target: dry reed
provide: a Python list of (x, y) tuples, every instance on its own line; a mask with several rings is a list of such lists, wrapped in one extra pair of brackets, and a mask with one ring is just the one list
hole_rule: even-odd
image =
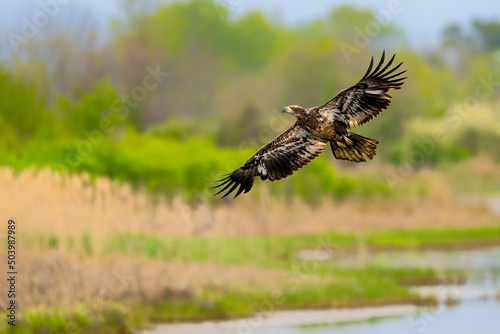
[[(84, 302), (122, 302), (130, 304), (139, 303), (154, 304), (176, 296), (188, 297), (206, 287), (222, 290), (229, 288), (259, 287), (269, 289), (277, 288), (284, 275), (282, 271), (274, 269), (265, 269), (249, 265), (237, 266), (203, 263), (186, 263), (175, 261), (165, 262), (157, 260), (132, 258), (81, 258), (57, 252), (42, 254), (25, 254), (20, 257), (18, 291), (16, 302), (23, 306), (40, 304), (49, 305), (67, 305)], [(0, 300), (3, 306), (7, 299), (6, 294), (1, 294)]]
[(215, 205), (191, 206), (180, 198), (169, 199), (160, 197), (154, 200), (145, 191), (133, 191), (129, 185), (102, 178), (93, 179), (87, 175), (58, 175), (47, 169), (39, 170), (26, 170), (17, 175), (9, 168), (0, 169), (0, 201), (3, 214), (16, 219), (18, 230), (31, 233), (48, 233), (63, 238), (69, 235), (78, 236), (85, 232), (96, 241), (104, 236), (121, 231), (143, 231), (169, 235), (207, 235), (242, 236), (264, 234), (283, 234), (314, 233), (328, 230), (353, 231), (372, 229), (407, 228), (418, 226), (457, 226), (496, 223), (499, 217), (488, 210), (482, 202), (467, 202), (455, 200), (445, 183), (438, 176), (433, 179), (431, 195), (425, 198), (386, 199), (382, 198), (336, 200), (328, 197), (312, 206), (299, 199), (282, 200), (271, 197), (263, 190), (259, 198), (249, 195), (221, 203), (219, 199), (210, 199)]

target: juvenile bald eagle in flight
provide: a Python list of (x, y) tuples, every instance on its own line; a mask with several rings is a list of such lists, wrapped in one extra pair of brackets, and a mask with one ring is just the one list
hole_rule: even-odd
[(405, 71), (393, 74), (403, 63), (389, 69), (395, 59), (395, 54), (384, 67), (385, 50), (377, 67), (372, 72), (373, 62), (373, 56), (366, 73), (358, 83), (342, 91), (325, 103), (317, 107), (305, 108), (295, 105), (285, 107), (282, 112), (294, 115), (297, 119), (293, 126), (262, 147), (243, 165), (231, 173), (225, 175), (214, 188), (223, 187), (214, 196), (227, 190), (223, 198), (238, 188), (234, 197), (247, 192), (252, 188), (255, 177), (259, 175), (262, 180), (276, 181), (285, 178), (304, 166), (322, 153), (329, 142), (335, 158), (357, 162), (363, 162), (374, 157), (376, 148), (379, 141), (367, 138), (349, 131), (352, 126), (360, 126), (377, 116), (390, 105), (391, 96), (386, 93), (391, 89), (400, 89), (405, 77), (400, 77)]

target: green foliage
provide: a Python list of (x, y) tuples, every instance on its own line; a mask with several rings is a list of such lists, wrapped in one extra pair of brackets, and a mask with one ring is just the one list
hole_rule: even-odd
[(263, 289), (243, 289), (241, 290), (206, 288), (201, 291), (193, 295), (189, 295), (171, 296), (168, 299), (152, 306), (151, 319), (154, 321), (171, 322), (192, 321), (210, 319), (229, 319), (238, 317), (251, 316), (255, 311), (255, 302), (265, 300), (268, 292)]
[[(259, 68), (267, 62), (270, 57), (274, 57), (283, 45), (280, 41), (283, 37), (283, 30), (272, 22), (260, 12), (256, 11), (247, 13), (236, 21), (228, 20), (227, 11), (218, 11), (216, 5), (209, 1), (197, 0), (192, 0), (185, 2), (176, 2), (158, 7), (156, 11), (147, 17), (143, 17), (143, 31), (136, 31), (142, 35), (148, 36), (146, 40), (148, 44), (163, 48), (166, 53), (174, 57), (185, 55), (188, 52), (212, 53), (224, 64), (241, 69), (252, 69)], [(158, 31), (165, 32), (158, 35)]]
[[(367, 34), (366, 30), (369, 23), (380, 22), (373, 11), (354, 7), (349, 5), (342, 5), (332, 10), (329, 18), (326, 23), (330, 27), (329, 33), (339, 37), (345, 41), (353, 41), (356, 35), (361, 31)], [(379, 39), (397, 33), (397, 28), (392, 24), (379, 24), (379, 30), (375, 37)]]
[(475, 32), (479, 38), (482, 47), (489, 51), (494, 50), (500, 48), (500, 22), (494, 21), (486, 22), (478, 20), (474, 20), (473, 27)]
[[(257, 148), (289, 125), (291, 120), (277, 114), (285, 105), (298, 104), (308, 107), (323, 103), (340, 90), (355, 83), (364, 73), (371, 54), (377, 59), (384, 47), (388, 54), (397, 53), (396, 62), (403, 61), (408, 77), (401, 91), (391, 92), (394, 97), (390, 109), (358, 131), (362, 134), (381, 141), (376, 160), (403, 165), (414, 154), (424, 155), (417, 165), (442, 166), (483, 154), (499, 160), (500, 150), (490, 143), (500, 140), (496, 103), (500, 94), (496, 86), (485, 86), (483, 82), (498, 81), (496, 45), (498, 22), (473, 22), (473, 33), (480, 37), (486, 47), (465, 50), (461, 42), (474, 40), (462, 26), (449, 26), (443, 34), (442, 49), (424, 55), (404, 46), (404, 36), (395, 24), (380, 25), (380, 30), (360, 52), (347, 57), (339, 46), (343, 43), (354, 43), (357, 35), (365, 30), (367, 24), (379, 22), (372, 11), (346, 5), (333, 9), (328, 16), (295, 26), (284, 25), (255, 10), (235, 18), (212, 2), (199, 0), (163, 2), (142, 12), (140, 2), (130, 0), (124, 2), (128, 14), (114, 23), (114, 45), (103, 49), (117, 65), (112, 72), (89, 72), (84, 84), (71, 87), (86, 87), (70, 93), (61, 94), (45, 87), (47, 82), (74, 82), (81, 78), (57, 78), (44, 62), (29, 63), (15, 58), (11, 69), (0, 68), (0, 165), (20, 169), (32, 166), (49, 166), (61, 172), (88, 172), (93, 175), (103, 175), (169, 194), (181, 193), (189, 198), (207, 196), (210, 172), (229, 173), (249, 158)], [(328, 159), (320, 158), (293, 176), (273, 185), (271, 192), (282, 197), (298, 194), (312, 203), (325, 194), (341, 197), (353, 195), (363, 197), (392, 196), (392, 191), (382, 176), (371, 173), (345, 174), (333, 169)], [(125, 102), (124, 98), (142, 84), (150, 69), (157, 67), (169, 73), (168, 77), (148, 92), (144, 101)], [(443, 131), (446, 140), (438, 141), (433, 138), (436, 129)], [(422, 143), (433, 141), (432, 150), (422, 151)], [(478, 102), (464, 114), (462, 110), (475, 98)]]
[(81, 237), (81, 240), (82, 248), (87, 256), (91, 256), (92, 255), (94, 251), (93, 248), (92, 239), (88, 233), (83, 233)]
[(495, 111), (495, 105), (486, 103), (480, 104), (472, 110), (463, 103), (455, 105), (441, 118), (431, 120), (425, 119), (415, 119), (407, 122), (405, 138), (396, 145), (392, 146), (391, 158), (396, 162), (402, 162), (414, 159), (419, 161), (418, 166), (428, 162), (434, 165), (456, 162), (481, 154), (486, 155), (496, 160), (500, 159), (500, 148), (489, 144), (500, 140), (500, 117)]
[(16, 326), (6, 326), (4, 321), (0, 326), (0, 330), (5, 333), (18, 333), (25, 334), (48, 333), (67, 333), (71, 332), (86, 333), (131, 333), (136, 328), (144, 324), (146, 319), (137, 311), (132, 313), (130, 309), (118, 304), (106, 303), (94, 304), (90, 303), (76, 305), (70, 308), (59, 306), (32, 306), (23, 309), (22, 314), (16, 321)]
[[(128, 113), (120, 114), (120, 107), (123, 107), (123, 103), (118, 97), (115, 89), (110, 80), (105, 79), (96, 84), (91, 92), (82, 92), (75, 103), (68, 105), (67, 101), (62, 100), (63, 106), (58, 106), (66, 111), (69, 115), (64, 121), (66, 134), (74, 136), (81, 137), (88, 136), (88, 133), (94, 130), (99, 130), (104, 136), (109, 131), (103, 132), (102, 120), (107, 119), (113, 127), (117, 127), (125, 119), (129, 116)], [(107, 126), (105, 129), (108, 130)]]
[(48, 241), (50, 250), (51, 249), (56, 249), (58, 248), (59, 242), (57, 236), (55, 236), (51, 235), (50, 237), (49, 235), (49, 241)]
[(16, 137), (20, 140), (27, 140), (34, 136), (45, 121), (45, 113), (43, 100), (36, 92), (36, 87), (30, 87), (14, 79), (4, 68), (0, 67), (0, 99), (2, 102), (0, 109), (0, 126), (2, 142), (2, 147), (6, 144), (10, 147), (14, 147)]
[(448, 228), (418, 229), (371, 232), (366, 236), (368, 244), (377, 247), (383, 246), (386, 247), (391, 246), (409, 248), (451, 248), (463, 246), (467, 244), (476, 245), (500, 239), (500, 228), (495, 226), (487, 227), (480, 226), (473, 228), (456, 228), (452, 229)]

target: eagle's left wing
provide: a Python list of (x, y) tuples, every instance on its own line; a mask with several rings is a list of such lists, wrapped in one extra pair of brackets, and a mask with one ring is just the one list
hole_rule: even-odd
[(293, 126), (271, 141), (262, 147), (244, 164), (239, 168), (222, 179), (217, 181), (222, 183), (212, 188), (224, 187), (213, 196), (230, 189), (224, 194), (223, 198), (231, 193), (239, 186), (236, 197), (243, 192), (247, 193), (252, 187), (256, 176), (260, 176), (263, 181), (267, 179), (274, 181), (285, 178), (293, 173), (307, 164), (321, 153), (328, 142), (311, 134), (296, 123)]
[(345, 123), (349, 127), (362, 125), (380, 114), (385, 109), (389, 106), (391, 97), (390, 95), (386, 94), (390, 89), (400, 89), (403, 81), (407, 77), (398, 77), (406, 71), (393, 74), (402, 64), (402, 63), (389, 70), (393, 62), (395, 54), (382, 69), (385, 57), (385, 50), (380, 61), (375, 70), (371, 71), (373, 66), (373, 57), (365, 75), (358, 83), (351, 87), (343, 90), (330, 100), (318, 107), (320, 112), (332, 114), (333, 118)]

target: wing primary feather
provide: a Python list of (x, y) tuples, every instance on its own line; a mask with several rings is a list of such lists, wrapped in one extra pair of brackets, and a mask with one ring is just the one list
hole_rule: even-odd
[(211, 180), (213, 179), (203, 178), (206, 180), (212, 182), (222, 182), (220, 181), (224, 180), (228, 178), (226, 177), (232, 173), (228, 173), (230, 174), (220, 175), (216, 174), (216, 175), (221, 176), (227, 176), (225, 177), (224, 178), (217, 180)]
[(207, 178), (203, 178), (206, 180), (212, 182), (219, 182), (219, 180), (212, 180)]
[(226, 186), (217, 192), (214, 196), (215, 196), (223, 192), (232, 185), (233, 185), (234, 181), (232, 180), (230, 180), (230, 182), (226, 184)]
[[(226, 192), (222, 198), (223, 198), (227, 196), (232, 192), (233, 192), (238, 185), (237, 181), (236, 183), (235, 181), (234, 184), (232, 188)], [(229, 185), (231, 185), (230, 183)]]
[(241, 184), (237, 192), (233, 198), (236, 198), (239, 194), (240, 196), (241, 192), (246, 188), (242, 185), (244, 184)]
[(385, 65), (383, 69), (382, 69), (378, 72), (372, 74), (373, 77), (378, 76), (388, 69), (392, 63), (395, 57), (395, 53), (386, 65)]
[[(398, 89), (402, 88), (399, 86), (401, 86), (405, 83), (403, 82), (394, 82), (396, 83), (391, 83), (391, 88), (394, 89)], [(405, 79), (404, 77), (403, 79)]]
[[(387, 58), (388, 62), (384, 64), (386, 55), (385, 50), (381, 53), (381, 57), (375, 69), (374, 57), (372, 56), (367, 71), (361, 80), (353, 86), (343, 90), (322, 105), (318, 107), (321, 112), (326, 113), (333, 113), (335, 118), (350, 127), (362, 125), (380, 114), (381, 112), (389, 107), (391, 96), (387, 94), (390, 89), (400, 89), (404, 82), (403, 81), (407, 77), (400, 77), (407, 70), (401, 71), (402, 62), (395, 66), (395, 54)], [(335, 155), (343, 158), (345, 154), (352, 155), (351, 152), (336, 147), (335, 142), (333, 143)], [(305, 158), (314, 157), (313, 155), (309, 155), (300, 147), (296, 152)]]
[[(390, 80), (408, 71), (406, 70), (404, 71), (402, 71), (398, 73), (385, 78), (383, 79), (386, 80)], [(398, 80), (406, 79), (405, 78), (407, 77), (399, 79)]]
[(217, 176), (222, 177), (224, 178), (217, 180), (213, 180), (206, 178), (205, 179), (205, 180), (213, 182), (220, 182), (224, 180), (227, 180), (230, 174), (231, 176), (232, 172), (231, 173), (223, 174), (218, 174), (212, 171), (211, 173)]
[(385, 49), (382, 54), (381, 60), (380, 61), (376, 68), (369, 76), (370, 77), (372, 77), (378, 72), (382, 65), (385, 59)]
[(219, 174), (212, 171), (211, 173), (213, 173), (215, 175), (223, 177), (223, 176), (227, 176), (231, 174), (232, 174), (232, 172), (224, 174)]
[(230, 177), (229, 177), (222, 179), (216, 182), (223, 182), (215, 186), (211, 187), (210, 188), (210, 189), (214, 189), (222, 186), (232, 181)]
[(378, 76), (382, 79), (386, 79), (386, 77), (398, 69), (403, 63), (402, 61), (401, 63), (396, 66), (389, 71), (380, 76)]
[(371, 68), (372, 70), (374, 59), (372, 55), (371, 59), (370, 64), (367, 71), (363, 77), (362, 80), (366, 78), (368, 78), (366, 77), (370, 74)]
[(210, 188), (217, 191), (215, 195), (223, 194), (222, 198), (232, 194), (235, 198), (243, 193), (247, 193), (252, 189), (256, 176), (260, 176), (262, 180), (268, 179), (271, 181), (276, 181), (287, 177), (307, 164), (316, 157), (323, 151), (327, 141), (312, 135), (296, 123), (296, 124), (267, 144), (263, 146), (242, 166), (231, 173), (225, 175), (218, 181), (210, 180), (211, 181), (220, 183)]

